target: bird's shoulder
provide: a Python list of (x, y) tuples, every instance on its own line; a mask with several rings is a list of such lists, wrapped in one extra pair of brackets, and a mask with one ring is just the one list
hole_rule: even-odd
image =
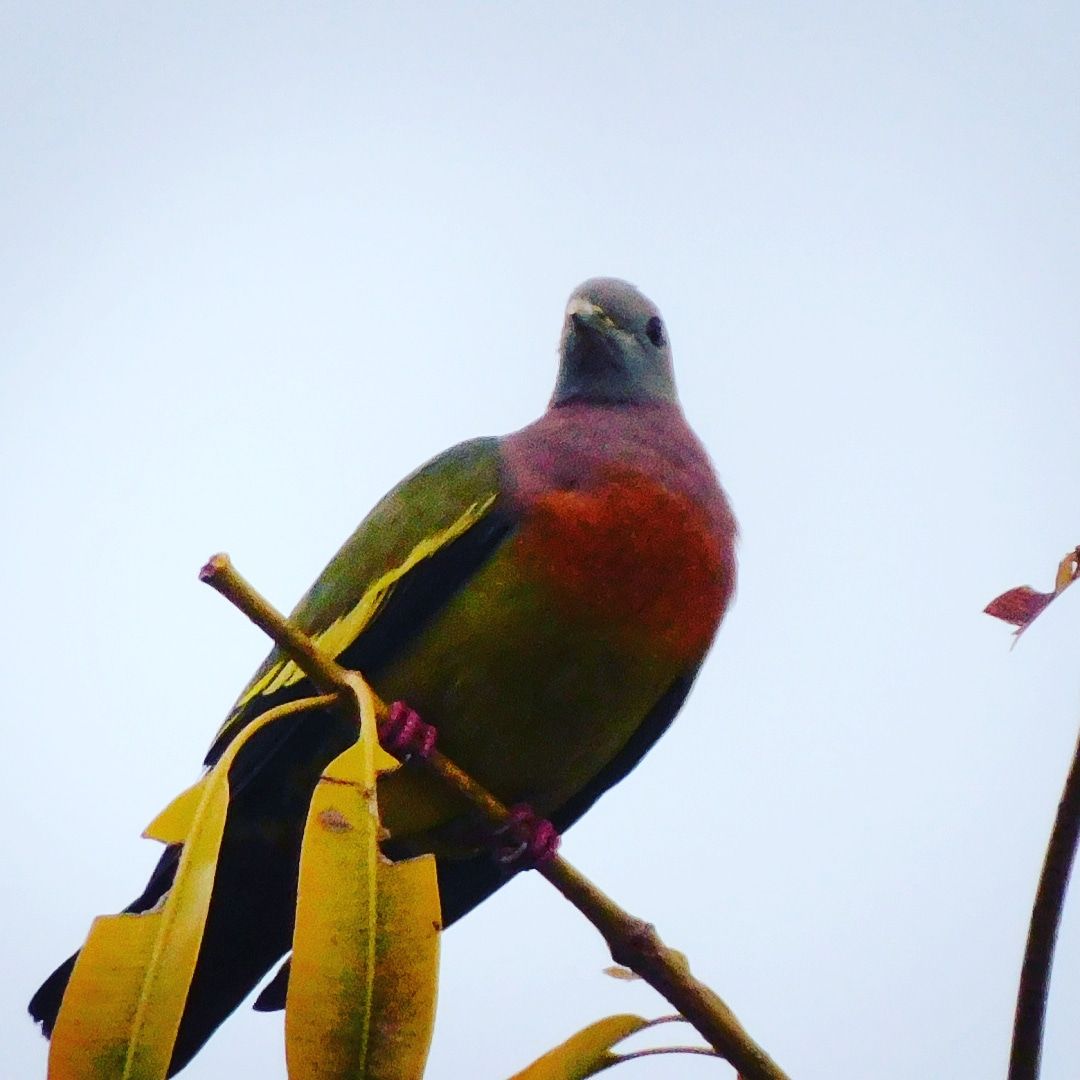
[(462, 442), (430, 459), (399, 482), (370, 510), (299, 602), (289, 618), (308, 633), (318, 633), (352, 608), (362, 594), (386, 573), (400, 574), (403, 567), (413, 565), (473, 527), (495, 509), (503, 490), (501, 439), (494, 437), (481, 437)]

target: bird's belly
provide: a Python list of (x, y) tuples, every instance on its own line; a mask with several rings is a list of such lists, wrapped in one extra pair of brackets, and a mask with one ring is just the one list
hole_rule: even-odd
[[(640, 486), (619, 484), (592, 493), (558, 492), (529, 516), (517, 532), (400, 658), (376, 679), (376, 687), (387, 700), (402, 698), (439, 729), (441, 750), (507, 802), (526, 800), (547, 814), (585, 786), (615, 756), (673, 680), (701, 661), (722, 609), (719, 548), (702, 521), (689, 519), (694, 508), (641, 490)], [(461, 806), (420, 773), (404, 769), (387, 778), (380, 797), (385, 823), (395, 837), (423, 832), (461, 812)]]

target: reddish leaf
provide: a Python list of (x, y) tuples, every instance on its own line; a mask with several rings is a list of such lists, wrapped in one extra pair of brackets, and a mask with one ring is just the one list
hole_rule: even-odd
[(1020, 586), (1003, 593), (986, 606), (985, 613), (1022, 628), (1029, 624), (1050, 602), (1056, 594), (1039, 592), (1028, 586)]
[(983, 611), (988, 614), (1014, 625), (1016, 637), (1022, 634), (1034, 620), (1054, 599), (1080, 576), (1080, 545), (1066, 555), (1059, 565), (1056, 576), (1054, 591), (1047, 593), (1040, 592), (1028, 586), (1021, 586), (1008, 590), (989, 603)]

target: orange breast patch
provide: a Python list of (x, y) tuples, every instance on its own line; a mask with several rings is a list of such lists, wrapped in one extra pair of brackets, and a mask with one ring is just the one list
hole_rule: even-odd
[(614, 633), (631, 645), (683, 662), (699, 659), (711, 640), (732, 590), (731, 538), (720, 536), (705, 512), (686, 495), (671, 491), (640, 473), (616, 473), (586, 490), (561, 490), (539, 495), (529, 508), (515, 543), (527, 574), (542, 581), (570, 619), (595, 623), (598, 630)]

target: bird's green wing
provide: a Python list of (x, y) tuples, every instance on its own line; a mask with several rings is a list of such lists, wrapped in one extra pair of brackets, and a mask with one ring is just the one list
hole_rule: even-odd
[[(382, 499), (356, 529), (292, 612), (290, 619), (328, 653), (337, 658), (348, 649), (350, 665), (370, 676), (384, 666), (469, 579), (513, 529), (515, 521), (501, 500), (499, 439), (487, 438), (461, 443), (419, 468)], [(312, 692), (310, 683), (296, 664), (274, 649), (245, 688), (218, 733), (205, 762), (213, 764), (238, 731), (267, 709)]]

